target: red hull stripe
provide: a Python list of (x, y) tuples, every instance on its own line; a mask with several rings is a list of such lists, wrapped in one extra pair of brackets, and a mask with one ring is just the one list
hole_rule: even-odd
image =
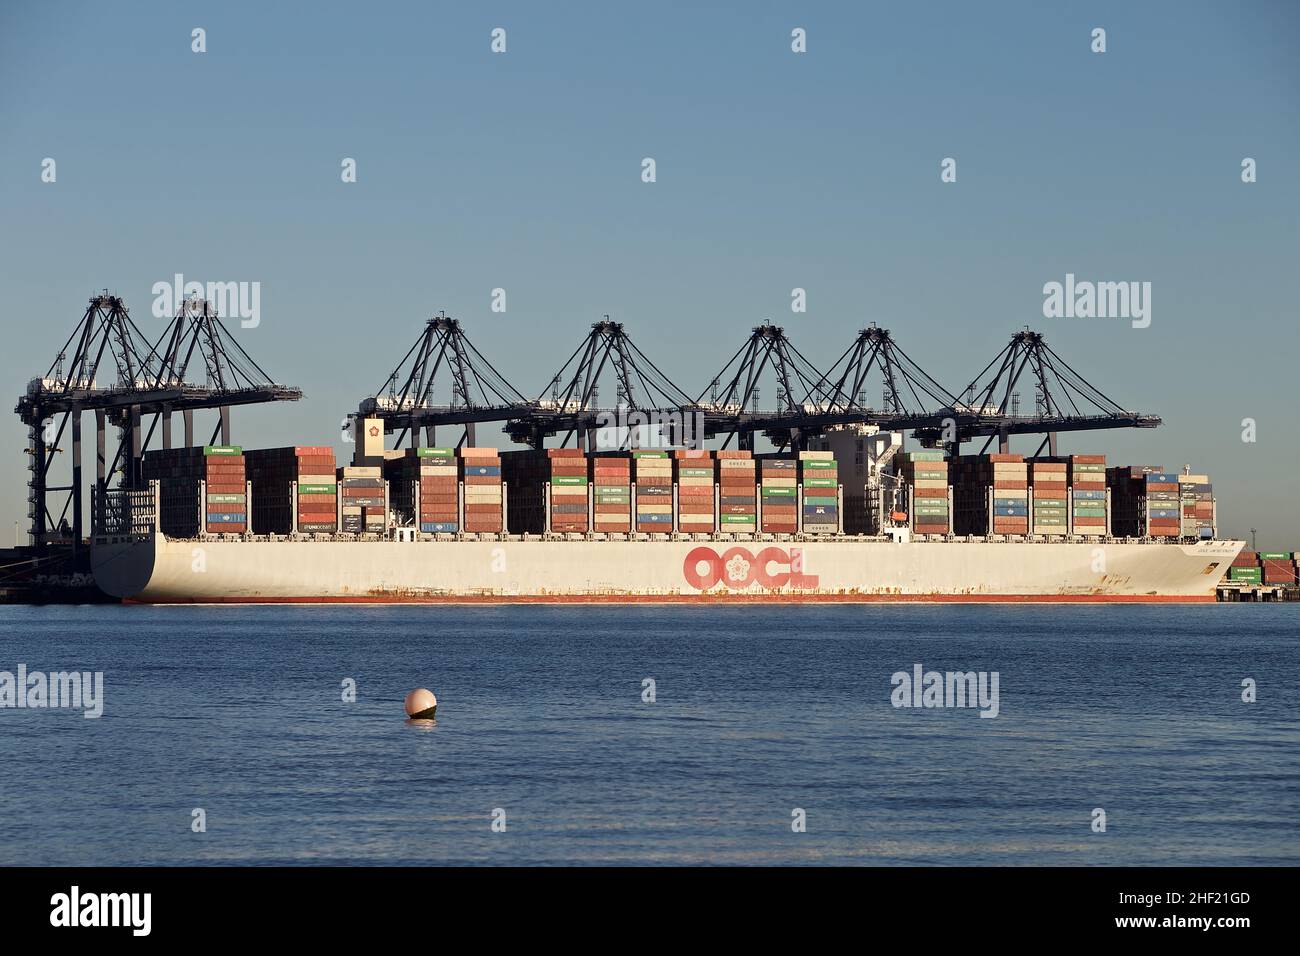
[(1216, 595), (976, 595), (954, 594), (903, 595), (845, 594), (773, 594), (751, 595), (722, 592), (701, 594), (656, 595), (616, 594), (553, 595), (376, 595), (297, 597), (227, 597), (206, 599), (152, 600), (124, 599), (123, 604), (359, 604), (457, 604), (464, 605), (509, 604), (800, 604), (826, 603), (839, 604), (938, 603), (973, 604), (1181, 604), (1216, 603)]

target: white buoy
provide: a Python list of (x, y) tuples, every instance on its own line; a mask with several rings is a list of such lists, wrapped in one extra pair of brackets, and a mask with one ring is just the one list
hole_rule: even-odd
[(406, 696), (404, 706), (405, 712), (410, 719), (432, 719), (435, 715), (437, 704), (437, 698), (432, 692), (424, 688), (419, 688), (412, 691)]

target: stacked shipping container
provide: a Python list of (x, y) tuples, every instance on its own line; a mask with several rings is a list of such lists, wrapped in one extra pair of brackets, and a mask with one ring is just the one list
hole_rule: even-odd
[(460, 479), (463, 485), (464, 531), (472, 533), (500, 533), (503, 529), (503, 499), (501, 458), (496, 448), (463, 447), (459, 450), (460, 464)]
[(1228, 571), (1228, 580), (1233, 583), (1250, 584), (1262, 584), (1262, 570), (1256, 552), (1243, 550), (1234, 559)]
[(447, 447), (419, 447), (407, 450), (404, 456), (387, 460), (384, 467), (389, 483), (390, 507), (424, 533), (453, 533), (460, 530), (459, 511), (458, 468), (453, 448)]
[(954, 488), (955, 529), (958, 534), (1028, 534), (1028, 465), (1019, 454), (992, 454), (983, 456), (969, 456), (958, 459), (956, 481)]
[(387, 523), (385, 485), (382, 468), (378, 466), (345, 466), (336, 470), (343, 532), (355, 534), (364, 533), (383, 534)]
[(801, 451), (798, 456), (803, 499), (802, 530), (810, 534), (835, 534), (840, 528), (838, 467), (832, 451)]
[(898, 475), (910, 491), (911, 511), (911, 529), (917, 534), (947, 534), (953, 529), (949, 507), (949, 465), (942, 450), (921, 450), (913, 452), (901, 452), (896, 457)]
[(635, 466), (635, 479), (636, 491), (635, 514), (637, 531), (651, 533), (666, 533), (672, 530), (673, 461), (665, 451), (638, 451), (632, 453)]
[(579, 449), (561, 449), (545, 449), (543, 467), (544, 479), (550, 487), (550, 532), (585, 533), (590, 529), (588, 490), (588, 465), (584, 452)]
[(1071, 492), (1072, 524), (1074, 535), (1107, 535), (1106, 480), (1105, 455), (1073, 455), (1068, 458)]
[(673, 452), (678, 496), (678, 530), (685, 533), (712, 533), (716, 526), (715, 499), (715, 468), (711, 450), (678, 449)]
[(1181, 532), (1183, 537), (1206, 538), (1213, 538), (1215, 534), (1215, 508), (1212, 487), (1208, 475), (1178, 475), (1180, 495), (1181, 521)]
[(1178, 538), (1181, 534), (1181, 501), (1177, 474), (1149, 473), (1144, 476), (1144, 489), (1140, 509), (1145, 515), (1144, 525), (1146, 534), (1155, 537)]
[(1034, 460), (1030, 464), (1032, 515), (1032, 534), (1050, 536), (1065, 535), (1069, 531), (1068, 464), (1063, 461)]
[(1242, 585), (1295, 586), (1300, 578), (1300, 563), (1296, 560), (1300, 553), (1241, 551), (1234, 560), (1228, 571), (1228, 582)]
[(1111, 534), (1122, 537), (1139, 537), (1145, 534), (1146, 492), (1146, 475), (1163, 473), (1163, 466), (1155, 465), (1109, 467), (1106, 472), (1108, 485), (1111, 495)]
[[(246, 469), (242, 450), (237, 446), (195, 446), (146, 452), (142, 464), (143, 480), (158, 480), (160, 500), (159, 529), (170, 537), (195, 537), (200, 531), (200, 510), (204, 510), (207, 529), (210, 533), (242, 533), (247, 530)], [(200, 482), (206, 484), (205, 500), (199, 501)]]
[(1258, 556), (1262, 582), (1266, 585), (1275, 585), (1294, 586), (1297, 582), (1297, 566), (1292, 553), (1284, 552), (1259, 552)]
[[(278, 448), (250, 450), (245, 453), (248, 477), (253, 486), (252, 529), (257, 534), (334, 533), (337, 529), (337, 483), (334, 450), (326, 446), (290, 446)], [(293, 516), (296, 508), (298, 519), (295, 529)], [(297, 498), (293, 499), (295, 481)]]
[(759, 460), (761, 506), (760, 515), (762, 531), (766, 533), (795, 533), (798, 529), (797, 501), (798, 463), (796, 459), (788, 457), (766, 457)]
[(593, 484), (594, 506), (594, 530), (598, 532), (623, 534), (631, 531), (632, 514), (631, 491), (631, 458), (625, 453), (595, 455), (591, 460), (591, 479)]
[(754, 460), (750, 451), (732, 451), (722, 450), (716, 452), (718, 468), (719, 500), (719, 531), (726, 533), (752, 533), (756, 531), (757, 492)]

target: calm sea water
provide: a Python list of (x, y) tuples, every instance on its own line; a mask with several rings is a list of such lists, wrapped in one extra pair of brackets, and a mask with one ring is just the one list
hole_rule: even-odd
[[(1300, 856), (1300, 606), (1199, 607), (403, 608), (0, 608), (0, 670), (103, 670), (106, 710), (97, 721), (68, 710), (0, 710), (0, 864), (331, 863), (1296, 864)], [(982, 720), (974, 710), (905, 710), (890, 706), (891, 674), (919, 662), (929, 669), (998, 671), (1001, 715)], [(436, 727), (420, 729), (403, 721), (402, 696), (422, 684), (440, 696)], [(1242, 703), (1241, 681), (1258, 681), (1258, 702)], [(1092, 810), (1108, 814), (1105, 834), (1091, 833)], [(806, 811), (807, 833), (791, 832), (793, 809)], [(193, 809), (206, 811), (206, 833), (191, 832)], [(657, 702), (642, 702), (642, 680), (655, 679)], [(344, 678), (356, 680), (356, 703), (341, 700)], [(490, 828), (496, 807), (505, 811), (505, 833)]]

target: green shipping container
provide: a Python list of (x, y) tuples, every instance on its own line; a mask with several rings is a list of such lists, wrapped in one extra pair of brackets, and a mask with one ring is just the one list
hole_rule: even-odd
[(574, 476), (552, 476), (551, 483), (558, 486), (583, 486), (587, 485), (588, 481), (586, 477)]
[(236, 456), (242, 454), (242, 446), (203, 446), (203, 456)]
[(419, 447), (416, 452), (417, 457), (423, 458), (428, 457), (443, 457), (454, 458), (455, 453), (455, 449), (450, 447)]
[(337, 485), (324, 483), (316, 484), (309, 483), (307, 484), (298, 484), (298, 490), (299, 494), (335, 494)]

